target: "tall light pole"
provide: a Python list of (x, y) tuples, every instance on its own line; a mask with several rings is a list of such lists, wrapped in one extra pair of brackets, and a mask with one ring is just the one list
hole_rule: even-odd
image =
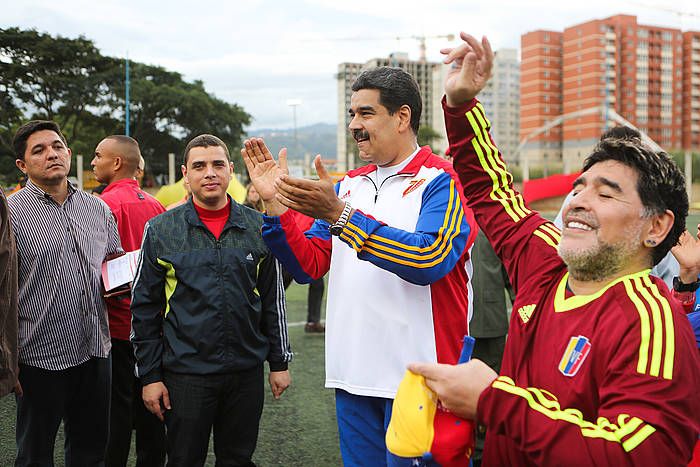
[(290, 99), (286, 101), (288, 106), (292, 107), (293, 113), (293, 119), (294, 141), (294, 150), (298, 155), (299, 149), (298, 143), (297, 126), (297, 117), (296, 110), (297, 106), (301, 105), (302, 101), (301, 99)]
[(130, 81), (129, 64), (128, 51), (127, 53), (125, 63), (125, 135), (130, 137)]

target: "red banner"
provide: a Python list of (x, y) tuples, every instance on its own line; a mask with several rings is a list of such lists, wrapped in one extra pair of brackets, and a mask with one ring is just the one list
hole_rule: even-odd
[(522, 195), (527, 203), (552, 197), (563, 196), (569, 193), (572, 189), (572, 183), (580, 174), (580, 172), (572, 174), (558, 174), (539, 179), (530, 180), (523, 183)]

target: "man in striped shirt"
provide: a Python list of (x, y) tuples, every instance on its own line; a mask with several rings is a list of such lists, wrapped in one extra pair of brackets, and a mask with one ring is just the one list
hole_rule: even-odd
[(17, 453), (16, 466), (52, 464), (56, 433), (60, 422), (64, 422), (66, 440), (65, 465), (97, 465), (104, 462), (108, 434), (110, 389), (110, 338), (100, 279), (101, 264), (107, 256), (121, 251), (116, 224), (108, 206), (96, 197), (77, 190), (67, 179), (71, 161), (71, 153), (57, 123), (49, 121), (31, 121), (18, 129), (13, 142), (17, 166), (28, 178), (27, 186), (8, 199), (16, 238), (19, 263), (19, 389), (17, 393)]

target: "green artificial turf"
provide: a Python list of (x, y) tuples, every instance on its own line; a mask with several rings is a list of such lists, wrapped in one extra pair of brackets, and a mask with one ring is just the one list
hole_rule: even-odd
[[(266, 401), (261, 423), (259, 439), (254, 462), (260, 466), (336, 466), (341, 464), (338, 442), (333, 391), (324, 387), (324, 334), (306, 334), (303, 327), (306, 317), (306, 299), (307, 287), (293, 283), (288, 291), (287, 313), (290, 325), (289, 332), (295, 357), (290, 367), (293, 385), (276, 402), (272, 397), (266, 381)], [(0, 399), (0, 467), (13, 465), (15, 453), (15, 403), (13, 395)], [(56, 466), (63, 466), (63, 431), (61, 427), (57, 439), (55, 453)], [(213, 440), (210, 444), (206, 465), (214, 465)], [(132, 438), (132, 455), (129, 465), (135, 465), (133, 442)]]

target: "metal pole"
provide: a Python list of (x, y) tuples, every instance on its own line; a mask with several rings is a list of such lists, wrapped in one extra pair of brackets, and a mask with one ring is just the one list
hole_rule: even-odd
[(82, 190), (84, 185), (83, 162), (83, 156), (79, 154), (77, 155), (76, 156), (76, 174), (78, 189)]
[(692, 174), (692, 154), (690, 150), (686, 150), (684, 156), (684, 168), (686, 183), (686, 187), (689, 203), (692, 203), (692, 187), (693, 183)]
[(175, 154), (173, 153), (169, 153), (168, 156), (168, 172), (169, 174), (168, 183), (171, 184), (175, 183), (176, 180), (175, 175)]
[(299, 147), (298, 146), (297, 122), (297, 116), (296, 111), (297, 105), (292, 105), (293, 111), (293, 120), (294, 136), (295, 152), (298, 154)]
[[(288, 106), (292, 107), (293, 111), (293, 120), (294, 142), (294, 151), (297, 157), (299, 157), (299, 152), (300, 152), (298, 143), (297, 122), (297, 117), (296, 108), (302, 103), (302, 99), (290, 99), (286, 101)], [(308, 170), (307, 166), (304, 171)]]
[(529, 181), (529, 166), (530, 152), (526, 152), (524, 158), (523, 156), (522, 171), (522, 178), (523, 182)]
[(125, 135), (130, 137), (130, 88), (129, 65), (128, 52), (127, 54), (125, 69), (125, 117)]

